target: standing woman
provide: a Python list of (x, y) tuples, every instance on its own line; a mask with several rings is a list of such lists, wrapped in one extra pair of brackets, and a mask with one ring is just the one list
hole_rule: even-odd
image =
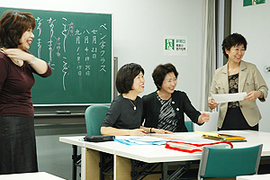
[(218, 130), (243, 130), (247, 129), (252, 130), (258, 130), (258, 125), (261, 115), (258, 108), (256, 104), (256, 99), (258, 99), (262, 102), (264, 102), (267, 96), (268, 92), (268, 88), (262, 76), (254, 64), (243, 61), (242, 59), (245, 53), (247, 46), (247, 41), (242, 35), (237, 33), (234, 33), (225, 38), (222, 45), (223, 53), (228, 59), (228, 63), (222, 67), (216, 70), (212, 83), (210, 93), (208, 100), (208, 104), (211, 109), (215, 109), (218, 104), (212, 99), (212, 94), (220, 94), (237, 93), (246, 92), (247, 94), (243, 101), (239, 101), (226, 103), (221, 103), (219, 112), (218, 125)]
[(141, 126), (141, 119), (143, 108), (142, 99), (137, 95), (144, 91), (144, 69), (139, 65), (134, 63), (130, 63), (125, 65), (120, 68), (117, 74), (116, 79), (116, 85), (117, 89), (120, 94), (115, 98), (111, 104), (110, 110), (108, 112), (103, 122), (101, 129), (101, 134), (105, 135), (124, 136), (143, 136), (150, 132), (150, 128), (145, 128)]
[(181, 91), (175, 90), (177, 83), (177, 79), (178, 73), (176, 69), (172, 64), (168, 63), (163, 65), (158, 65), (153, 72), (152, 75), (154, 82), (157, 88), (157, 90), (147, 95), (143, 96), (143, 114), (142, 121), (144, 121), (144, 127), (150, 127), (150, 132), (157, 133), (187, 132), (187, 129), (185, 125), (184, 112), (195, 124), (201, 125), (205, 122), (209, 122), (209, 113), (201, 113), (194, 108), (185, 92)]
[(27, 49), (29, 49), (34, 36), (32, 32), (35, 27), (35, 20), (31, 14), (26, 12), (10, 11), (6, 11), (3, 15), (0, 21), (0, 45), (1, 49), (0, 56), (0, 136), (0, 174), (34, 172), (38, 171), (34, 125), (34, 110), (31, 98), (31, 89), (35, 81), (32, 73), (36, 73), (42, 77), (47, 77), (51, 75), (52, 71), (49, 65), (44, 61), (33, 56)]

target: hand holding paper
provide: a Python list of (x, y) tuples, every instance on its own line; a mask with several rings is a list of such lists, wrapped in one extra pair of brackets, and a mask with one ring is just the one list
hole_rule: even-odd
[(212, 94), (213, 97), (216, 102), (219, 103), (231, 102), (238, 101), (243, 101), (243, 100), (247, 95), (247, 93), (245, 92), (241, 93), (237, 93), (225, 94)]
[(247, 94), (247, 97), (244, 98), (244, 102), (245, 100), (248, 101), (256, 101), (257, 98), (260, 97), (262, 92), (260, 91), (252, 91)]
[(209, 100), (208, 102), (208, 106), (212, 109), (214, 109), (220, 104), (214, 101), (215, 100)]

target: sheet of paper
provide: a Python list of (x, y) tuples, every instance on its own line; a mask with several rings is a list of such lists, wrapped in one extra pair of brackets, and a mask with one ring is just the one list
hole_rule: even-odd
[(241, 93), (237, 93), (225, 94), (212, 94), (212, 95), (214, 99), (217, 103), (223, 103), (227, 102), (242, 101), (247, 95), (247, 93), (245, 92)]

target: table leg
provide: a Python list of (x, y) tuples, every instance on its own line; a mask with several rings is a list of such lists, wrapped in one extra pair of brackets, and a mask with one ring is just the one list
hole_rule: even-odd
[[(83, 148), (84, 152), (83, 154), (82, 152), (82, 161), (85, 161), (81, 163), (83, 165), (82, 170), (84, 170), (84, 180), (88, 180), (99, 179), (100, 177), (100, 166), (99, 168), (100, 158), (99, 151)], [(83, 178), (81, 179), (83, 180)], [(83, 172), (82, 173), (83, 175)]]
[(76, 145), (72, 145), (73, 151), (72, 160), (73, 158), (73, 167), (72, 176), (72, 180), (76, 180), (77, 174), (77, 165), (76, 167), (77, 159), (77, 146)]
[(85, 147), (81, 147), (81, 180), (86, 180), (86, 148)]
[(162, 178), (162, 180), (167, 180), (168, 172), (168, 163), (164, 162), (161, 164)]
[(114, 156), (114, 180), (131, 180), (131, 176), (132, 166), (130, 159), (122, 157), (115, 155)]

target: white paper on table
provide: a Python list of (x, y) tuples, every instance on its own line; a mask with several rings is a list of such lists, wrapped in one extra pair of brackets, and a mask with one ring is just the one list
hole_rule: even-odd
[(247, 95), (247, 93), (245, 92), (241, 93), (237, 93), (225, 94), (212, 94), (212, 96), (217, 103), (223, 103), (227, 102), (242, 101)]

